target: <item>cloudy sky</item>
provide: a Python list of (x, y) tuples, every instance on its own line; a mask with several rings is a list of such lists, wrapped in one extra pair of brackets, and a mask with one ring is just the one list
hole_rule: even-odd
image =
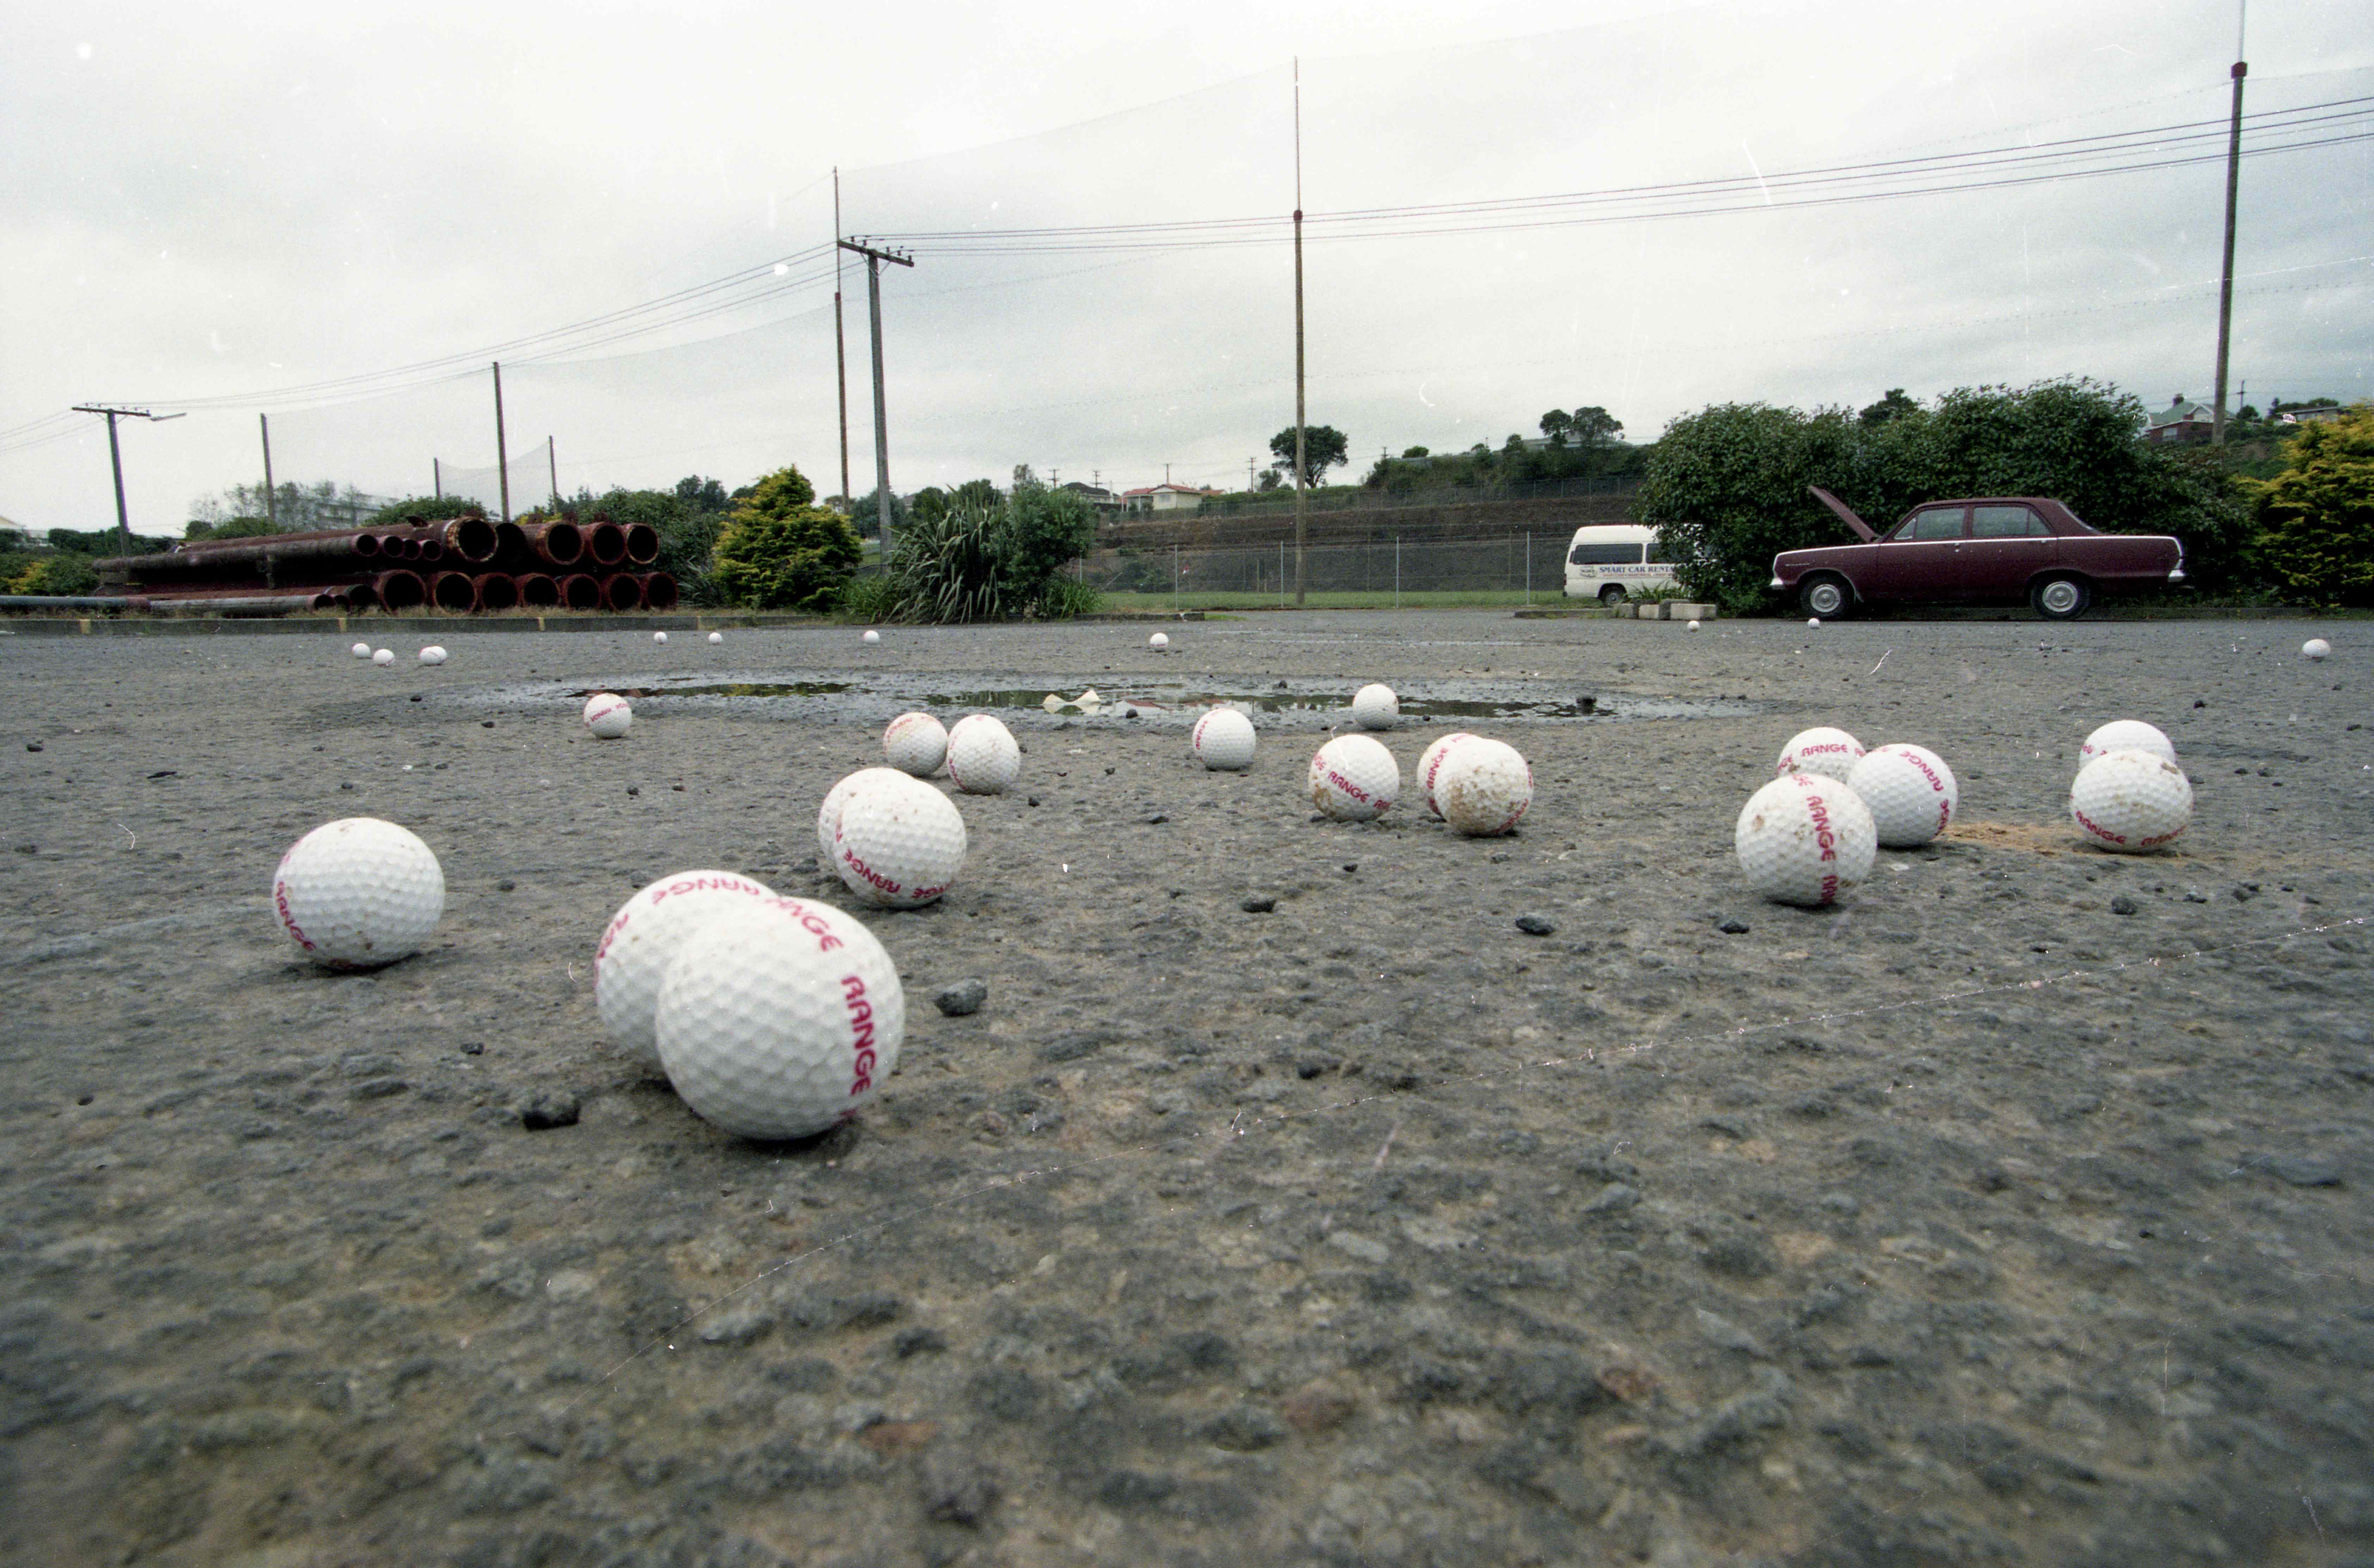
[[(1236, 485), (1292, 413), (1293, 67), (1299, 56), (1311, 417), (1348, 432), (1358, 468), (1383, 448), (1498, 443), (1552, 407), (1604, 404), (1639, 438), (1708, 402), (1866, 403), (1881, 392), (2090, 374), (2157, 404), (2211, 393), (2233, 0), (1999, 2), (1983, 8), (1764, 0), (1609, 5), (1225, 0), (1179, 6), (426, 4), (372, 11), (203, 0), (172, 7), (67, 6), (18, 19), (0, 72), (0, 514), (34, 529), (112, 522), (103, 424), (71, 404), (112, 400), (189, 416), (123, 431), (134, 527), (177, 534), (194, 499), (260, 476), (257, 414), (271, 415), (276, 476), (394, 496), (429, 490), (433, 462), (486, 469), (496, 453), (488, 359), (500, 357), (513, 460), (551, 437), (561, 486), (666, 484), (696, 471), (738, 484), (788, 462), (837, 490), (830, 170), (841, 169), (842, 233), (899, 237), (918, 262), (884, 278), (892, 476), (900, 490), (1032, 465), (1067, 478)], [(2374, 392), (2374, 0), (2260, 0), (2248, 15), (2249, 107), (2233, 371), (2251, 400)], [(855, 488), (873, 483), (864, 273), (845, 276)]]

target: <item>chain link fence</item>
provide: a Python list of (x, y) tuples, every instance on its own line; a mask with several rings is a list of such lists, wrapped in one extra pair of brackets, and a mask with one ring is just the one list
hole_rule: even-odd
[[(1451, 594), (1556, 600), (1563, 594), (1565, 556), (1571, 532), (1511, 533), (1479, 537), (1309, 545), (1302, 554), (1306, 592), (1390, 603), (1414, 595), (1422, 601)], [(1181, 547), (1099, 551), (1078, 566), (1080, 579), (1107, 595), (1173, 596), (1183, 608), (1221, 601), (1292, 603), (1295, 548), (1287, 544), (1201, 549)]]

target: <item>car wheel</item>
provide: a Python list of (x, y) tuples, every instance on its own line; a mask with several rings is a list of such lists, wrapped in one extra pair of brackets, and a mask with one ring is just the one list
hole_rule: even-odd
[(1852, 601), (1850, 587), (1840, 579), (1826, 576), (1813, 579), (1802, 586), (1799, 603), (1808, 615), (1824, 619), (1844, 618), (1851, 611)]
[(1598, 595), (1599, 601), (1603, 605), (1611, 608), (1624, 602), (1627, 597), (1626, 590), (1619, 586), (1611, 584), (1603, 588)]
[(2030, 596), (2031, 605), (2039, 617), (2050, 620), (2074, 619), (2085, 613), (2091, 603), (2091, 590), (2082, 579), (2063, 576), (2046, 579), (2032, 587)]

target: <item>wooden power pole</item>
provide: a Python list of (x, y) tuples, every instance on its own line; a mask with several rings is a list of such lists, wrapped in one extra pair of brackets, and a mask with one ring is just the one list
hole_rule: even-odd
[(848, 240), (836, 240), (838, 247), (866, 257), (868, 270), (877, 484), (876, 497), (881, 563), (887, 569), (891, 558), (893, 542), (887, 451), (879, 266), (886, 262), (912, 268), (912, 257), (894, 251), (876, 249)]

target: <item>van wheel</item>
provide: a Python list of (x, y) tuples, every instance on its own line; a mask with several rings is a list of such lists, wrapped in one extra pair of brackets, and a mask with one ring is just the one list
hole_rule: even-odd
[(2033, 586), (2030, 594), (2031, 605), (2041, 619), (2068, 620), (2081, 616), (2091, 604), (2091, 591), (2085, 579), (2069, 576), (2046, 578)]
[(1808, 580), (1801, 587), (1800, 604), (1808, 615), (1823, 619), (1840, 619), (1848, 615), (1852, 606), (1851, 591), (1844, 580), (1833, 576), (1820, 576)]
[(1626, 590), (1617, 585), (1610, 584), (1601, 589), (1598, 598), (1603, 606), (1613, 607), (1624, 602), (1627, 597)]

